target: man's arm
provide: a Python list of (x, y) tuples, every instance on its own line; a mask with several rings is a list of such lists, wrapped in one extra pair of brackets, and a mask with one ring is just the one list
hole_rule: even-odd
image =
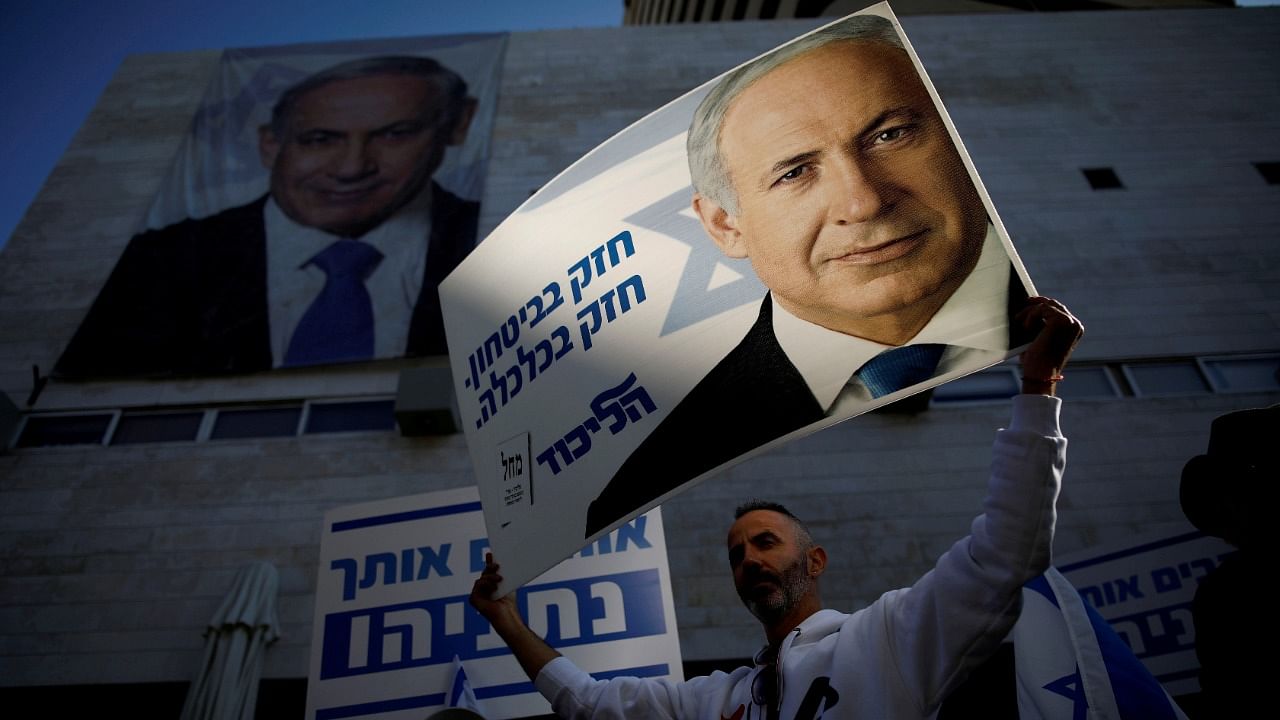
[(469, 601), (492, 625), (512, 651), (524, 671), (560, 717), (605, 720), (628, 717), (662, 719), (698, 717), (706, 703), (715, 707), (726, 702), (733, 687), (749, 670), (743, 667), (733, 676), (718, 672), (710, 676), (679, 683), (663, 678), (615, 677), (608, 680), (596, 680), (565, 658), (528, 628), (519, 614), (512, 594), (497, 600), (492, 597), (502, 577), (492, 555), (487, 554), (485, 569), (473, 587)]
[(1021, 586), (1044, 570), (1050, 562), (1056, 499), (1065, 462), (1066, 441), (1058, 427), (1059, 400), (1052, 396), (1071, 351), (1083, 333), (1083, 326), (1058, 301), (1033, 297), (1014, 321), (1038, 333), (1022, 357), (1024, 393), (1013, 399), (1013, 419), (1007, 428), (997, 433), (983, 514), (974, 521), (969, 535), (952, 546), (912, 588), (875, 605), (885, 614), (888, 637), (901, 677), (910, 695), (919, 699), (921, 712), (931, 713), (950, 691), (993, 652), (1016, 620), (1020, 610)]
[(485, 617), (508, 646), (528, 677), (534, 681), (545, 665), (561, 655), (526, 625), (518, 612), (513, 593), (498, 599), (492, 599), (503, 576), (499, 575), (500, 565), (494, 562), (492, 553), (486, 553), (486, 566), (474, 585), (470, 597), (470, 604)]

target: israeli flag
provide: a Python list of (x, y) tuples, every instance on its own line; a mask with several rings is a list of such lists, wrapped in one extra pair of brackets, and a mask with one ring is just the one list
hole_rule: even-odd
[(1042, 718), (1046, 720), (1188, 720), (1163, 688), (1108, 623), (1083, 601), (1079, 593), (1054, 567), (1024, 586), (1022, 612), (1008, 638), (1013, 642), (1020, 719)]
[(448, 692), (446, 706), (452, 708), (461, 708), (475, 712), (479, 715), (480, 709), (474, 691), (469, 682), (464, 668), (459, 656), (455, 654), (452, 660), (452, 680)]

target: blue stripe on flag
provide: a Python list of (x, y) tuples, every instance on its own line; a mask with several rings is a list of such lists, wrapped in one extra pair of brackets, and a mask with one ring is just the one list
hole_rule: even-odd
[(1024, 588), (1032, 590), (1043, 596), (1056, 608), (1061, 609), (1057, 598), (1044, 574), (1042, 574), (1024, 584)]
[(1087, 602), (1083, 602), (1106, 667), (1118, 711), (1122, 720), (1175, 720), (1177, 716), (1163, 688), (1109, 624)]
[(464, 668), (459, 664), (457, 671), (454, 675), (453, 683), (449, 695), (448, 705), (456, 707), (464, 692), (467, 683), (467, 679)]

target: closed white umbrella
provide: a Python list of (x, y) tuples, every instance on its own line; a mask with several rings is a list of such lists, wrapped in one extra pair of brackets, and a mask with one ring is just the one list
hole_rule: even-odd
[(266, 646), (279, 637), (276, 601), (279, 583), (276, 569), (269, 562), (259, 561), (243, 567), (237, 574), (231, 589), (211, 619), (205, 633), (205, 650), (201, 667), (188, 692), (181, 716), (182, 720), (252, 720)]

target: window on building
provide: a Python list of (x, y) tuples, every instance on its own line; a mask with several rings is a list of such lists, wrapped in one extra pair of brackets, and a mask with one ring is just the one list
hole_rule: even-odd
[(1202, 359), (1205, 372), (1215, 392), (1224, 393), (1271, 391), (1280, 390), (1280, 355), (1267, 355), (1265, 356), (1209, 358)]
[(310, 403), (304, 433), (308, 434), (321, 433), (380, 430), (391, 430), (395, 428), (394, 407), (394, 399), (343, 402)]
[(124, 413), (120, 418), (110, 440), (110, 445), (120, 445), (146, 443), (196, 441), (205, 414), (203, 410), (178, 412)]
[(1121, 367), (1136, 395), (1140, 397), (1154, 397), (1204, 393), (1209, 392), (1210, 388), (1196, 363), (1192, 360), (1181, 361), (1125, 364)]
[(302, 410), (301, 406), (254, 408), (219, 410), (210, 434), (210, 439), (237, 439), (293, 436), (297, 434)]
[(36, 415), (28, 416), (16, 444), (20, 448), (89, 444), (101, 444), (115, 416), (114, 412), (67, 415)]
[(1079, 366), (1069, 365), (1063, 374), (1065, 379), (1057, 385), (1055, 392), (1058, 396), (1068, 399), (1114, 398), (1122, 394), (1107, 368), (1103, 366)]
[(1094, 190), (1115, 189), (1123, 189), (1124, 187), (1117, 174), (1112, 168), (1106, 167), (1102, 168), (1085, 168), (1081, 170), (1086, 179)]
[[(339, 401), (313, 401), (289, 405), (149, 411), (98, 410), (75, 413), (30, 414), (26, 416), (13, 447), (26, 448), (109, 443), (113, 445), (298, 436), (302, 434), (396, 430), (394, 398)], [(1056, 387), (1058, 395), (1070, 399), (1173, 396), (1216, 393), (1274, 392), (1280, 389), (1280, 353), (1177, 358), (1152, 361), (1071, 364), (1064, 373), (1066, 379)], [(950, 382), (916, 397), (922, 407), (907, 407), (900, 402), (885, 407), (914, 412), (925, 409), (923, 405), (959, 405), (1003, 401), (1021, 391), (1020, 369), (1013, 360)]]
[(993, 401), (1006, 399), (1020, 392), (1020, 380), (1014, 368), (1006, 366), (999, 366), (981, 371), (936, 387), (933, 391), (933, 403), (948, 403)]
[(1280, 185), (1280, 162), (1257, 162), (1253, 163), (1254, 166), (1261, 175), (1267, 184), (1276, 185)]

